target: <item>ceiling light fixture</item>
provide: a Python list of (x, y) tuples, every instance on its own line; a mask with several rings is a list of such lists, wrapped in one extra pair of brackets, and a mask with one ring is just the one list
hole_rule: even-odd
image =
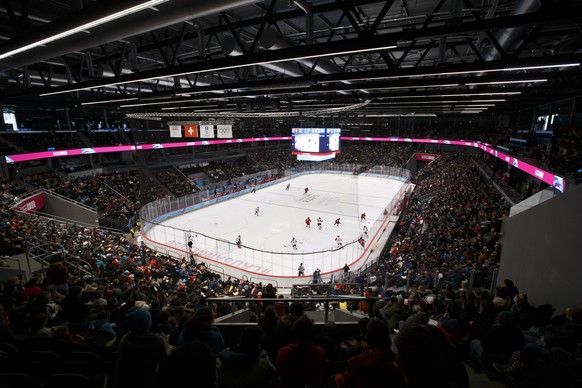
[(485, 82), (471, 83), (467, 83), (464, 85), (468, 86), (489, 85), (502, 85), (509, 84), (528, 83), (532, 83), (547, 82), (547, 79), (535, 79), (533, 80), (525, 80), (507, 81)]
[[(215, 112), (206, 114), (206, 116), (219, 117), (244, 118), (265, 117), (293, 117), (297, 116), (314, 117), (330, 114), (359, 109), (367, 106), (370, 102), (370, 100), (366, 100), (356, 104), (333, 108), (317, 110), (303, 111), (279, 112)], [(164, 117), (182, 117), (201, 116), (195, 111), (191, 112), (186, 112), (164, 113), (163, 112), (153, 113), (146, 112), (140, 113), (128, 113), (125, 118), (137, 118), (139, 119), (153, 117), (159, 118)]]
[(114, 103), (128, 101), (138, 100), (137, 96), (133, 98), (118, 99), (112, 100), (106, 100), (96, 101), (86, 102), (82, 102), (81, 105), (91, 105), (109, 103)]
[(96, 86), (76, 88), (62, 91), (50, 92), (38, 94), (41, 96), (46, 96), (66, 93), (97, 88), (108, 86), (113, 86), (131, 83), (154, 80), (162, 78), (174, 77), (211, 72), (215, 72), (237, 68), (250, 66), (271, 64), (289, 61), (316, 58), (334, 56), (339, 56), (358, 53), (382, 50), (397, 48), (394, 44), (389, 46), (385, 46), (361, 49), (319, 54), (310, 55), (279, 59), (267, 61), (263, 61), (241, 65), (233, 65), (225, 66), (209, 69), (191, 71), (166, 74), (163, 76), (150, 77), (126, 81), (115, 82)]
[(403, 76), (396, 76), (393, 78), (416, 77), (434, 76), (447, 75), (459, 75), (463, 74), (484, 73), (493, 72), (510, 71), (533, 70), (537, 70), (554, 68), (571, 67), (580, 66), (580, 63), (564, 63), (566, 64), (547, 65), (531, 66), (525, 67), (505, 68), (501, 68), (478, 70), (447, 72), (431, 73), (415, 75)]
[(417, 113), (413, 114), (367, 114), (366, 117), (371, 118), (393, 117), (437, 117), (437, 115), (433, 113)]
[(61, 39), (92, 28), (123, 17), (168, 1), (170, 0), (151, 0), (104, 17), (65, 31), (51, 36), (7, 52), (0, 54), (0, 60), (22, 52), (30, 50), (36, 47), (42, 46), (48, 43), (56, 41)]
[[(442, 97), (440, 98), (457, 97), (490, 96), (513, 95), (517, 95), (522, 93), (518, 91), (513, 92), (492, 92), (474, 93), (452, 94), (428, 95), (413, 95), (399, 96), (383, 97), (379, 99), (386, 100), (398, 99), (415, 98), (435, 98)], [(477, 100), (480, 101), (486, 101), (484, 100)]]

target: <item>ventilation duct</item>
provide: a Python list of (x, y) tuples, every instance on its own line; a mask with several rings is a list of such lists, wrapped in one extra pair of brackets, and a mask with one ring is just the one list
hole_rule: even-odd
[[(524, 30), (524, 27), (517, 27), (515, 28), (509, 28), (497, 33), (495, 37), (498, 42), (503, 49), (506, 50), (513, 46), (522, 34)], [(516, 3), (510, 14), (510, 16), (520, 15), (539, 11), (542, 5), (540, 0), (521, 0)], [(502, 55), (493, 47), (483, 56), (485, 61), (491, 61), (498, 60)]]

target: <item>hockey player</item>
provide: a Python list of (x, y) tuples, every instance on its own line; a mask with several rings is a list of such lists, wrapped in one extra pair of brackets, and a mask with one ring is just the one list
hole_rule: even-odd
[(363, 213), (361, 215), (361, 221), (366, 221), (366, 215), (367, 214)]
[(289, 191), (290, 187), (290, 183), (288, 183), (286, 187), (286, 191)]
[(368, 235), (368, 229), (365, 225), (363, 228), (363, 234), (367, 239)]
[(304, 192), (304, 194), (307, 194), (309, 190), (309, 188), (307, 187), (305, 187)]
[(341, 225), (340, 218), (337, 218), (334, 223), (334, 226), (339, 226)]
[(365, 248), (365, 241), (362, 235), (358, 240), (358, 243), (363, 247), (361, 248)]
[(255, 209), (255, 215), (258, 216), (259, 216), (260, 210), (259, 206), (258, 205)]
[(335, 240), (337, 244), (337, 248), (341, 248), (343, 247), (342, 238), (338, 235)]
[(193, 247), (193, 242), (191, 234), (188, 234), (188, 240), (187, 244), (188, 248), (188, 251), (191, 251)]
[(242, 248), (242, 242), (241, 237), (239, 234), (235, 240), (235, 242), (238, 248)]
[(296, 250), (297, 250), (297, 241), (294, 236), (291, 241), (292, 248)]
[(311, 221), (310, 217), (307, 217), (305, 221), (306, 225), (306, 227), (309, 227), (310, 229), (310, 225)]
[(321, 217), (318, 217), (317, 222), (317, 224), (320, 231), (322, 228), (322, 223), (323, 221)]

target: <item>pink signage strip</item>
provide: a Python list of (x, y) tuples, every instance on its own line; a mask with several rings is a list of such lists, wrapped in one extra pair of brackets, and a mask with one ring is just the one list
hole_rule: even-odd
[(502, 160), (511, 165), (546, 183), (564, 193), (565, 187), (565, 182), (563, 177), (559, 176), (528, 163), (483, 144), (477, 146), (484, 151), (497, 158)]
[(341, 137), (341, 140), (345, 140), (350, 141), (354, 140), (359, 141), (388, 142), (397, 142), (420, 143), (439, 144), (450, 145), (469, 146), (476, 147), (481, 143), (470, 141), (448, 140), (419, 139), (417, 138), (409, 138), (391, 137), (387, 138), (365, 137)]
[(27, 213), (35, 212), (44, 208), (44, 202), (45, 197), (43, 192), (41, 192), (26, 198), (18, 202), (13, 208), (16, 211)]
[(434, 154), (420, 153), (416, 153), (414, 154), (415, 160), (424, 161), (432, 161), (437, 159), (440, 155)]
[(14, 163), (42, 159), (58, 157), (74, 156), (101, 153), (121, 152), (126, 151), (131, 151), (135, 149), (135, 146), (110, 146), (106, 147), (82, 148), (76, 149), (60, 150), (39, 152), (23, 154), (9, 155), (5, 156), (6, 163)]
[[(184, 142), (117, 146), (86, 148), (39, 152), (23, 154), (9, 155), (5, 156), (6, 163), (14, 163), (40, 159), (102, 153), (121, 152), (137, 150), (145, 150), (171, 148), (204, 146), (208, 145), (257, 142), (266, 141), (273, 141), (292, 140), (292, 136), (285, 136), (281, 137), (262, 137), (230, 139), (208, 140)], [(341, 137), (342, 140), (355, 141), (421, 143), (464, 146), (478, 148), (493, 155), (498, 158), (535, 177), (563, 192), (565, 189), (565, 183), (564, 178), (541, 169), (491, 148), (491, 144), (471, 141), (431, 139), (406, 138), (394, 137), (385, 138), (369, 137)]]

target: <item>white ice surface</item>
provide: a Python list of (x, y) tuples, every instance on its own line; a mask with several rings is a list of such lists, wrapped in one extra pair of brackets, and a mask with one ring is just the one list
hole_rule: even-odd
[[(164, 221), (161, 226), (155, 226), (147, 231), (148, 238), (164, 245), (185, 249), (186, 234), (175, 229), (191, 231), (195, 249), (200, 255), (219, 263), (224, 263), (256, 273), (278, 276), (296, 276), (299, 263), (303, 262), (306, 269), (306, 275), (310, 275), (316, 267), (324, 272), (340, 269), (346, 263), (351, 264), (366, 251), (358, 244), (348, 245), (361, 236), (363, 224), (370, 228), (370, 239), (380, 223), (373, 222), (383, 218), (383, 212), (404, 184), (400, 180), (375, 177), (334, 174), (311, 174), (297, 177), (209, 206)], [(234, 243), (237, 236), (241, 236), (243, 248), (204, 238), (202, 234)], [(346, 249), (337, 250), (335, 239), (339, 235), (343, 240)], [(298, 240), (298, 249), (294, 251), (290, 243), (293, 236)], [(317, 217), (323, 218), (322, 230), (317, 229)], [(305, 220), (308, 216), (312, 219), (311, 228), (306, 227)], [(360, 213), (366, 213), (367, 222), (360, 222)], [(341, 221), (341, 227), (334, 226), (334, 220), (339, 217)], [(258, 205), (261, 213), (256, 217), (255, 209)], [(304, 187), (310, 188), (308, 194), (304, 194)], [(290, 182), (290, 191), (285, 189)], [(327, 251), (322, 253), (312, 254), (317, 251)]]

